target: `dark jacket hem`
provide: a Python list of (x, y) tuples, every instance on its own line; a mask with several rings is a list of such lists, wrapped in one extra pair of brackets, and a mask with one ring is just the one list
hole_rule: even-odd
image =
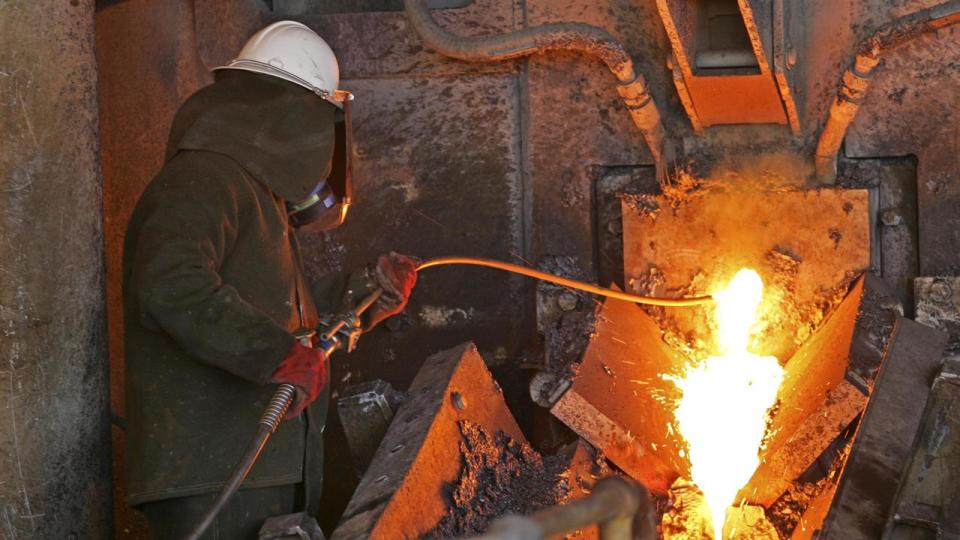
[[(179, 488), (157, 490), (140, 493), (132, 493), (128, 495), (127, 505), (133, 507), (152, 502), (169, 499), (187, 497), (219, 492), (225, 484), (223, 481), (216, 483), (207, 483)], [(273, 487), (300, 483), (303, 479), (302, 473), (298, 473), (254, 481), (245, 481), (240, 490)]]

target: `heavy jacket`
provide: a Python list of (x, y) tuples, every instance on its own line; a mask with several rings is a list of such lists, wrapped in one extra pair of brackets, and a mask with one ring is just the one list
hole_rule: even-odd
[[(311, 292), (304, 275), (298, 238), (287, 222), (284, 201), (303, 199), (329, 171), (334, 143), (334, 106), (290, 83), (265, 76), (232, 71), (190, 98), (178, 112), (171, 131), (166, 164), (141, 196), (128, 227), (125, 241), (124, 270), (127, 449), (129, 504), (218, 491), (246, 445), (275, 387), (268, 380), (294, 344), (293, 332), (300, 327), (315, 328), (319, 312), (335, 311), (361, 293), (356, 279), (338, 275), (324, 276)], [(326, 391), (300, 418), (283, 423), (270, 440), (244, 488), (306, 482), (308, 506), (316, 508), (322, 473), (322, 434), (328, 403)]]

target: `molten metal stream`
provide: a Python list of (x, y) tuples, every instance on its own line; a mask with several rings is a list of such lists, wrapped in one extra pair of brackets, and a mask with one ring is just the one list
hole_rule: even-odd
[(769, 410), (775, 403), (783, 371), (775, 357), (757, 355), (749, 352), (750, 337), (762, 299), (763, 284), (759, 275), (752, 270), (744, 269), (737, 273), (726, 289), (716, 294), (716, 317), (718, 328), (719, 353), (689, 368), (683, 379), (670, 377), (683, 393), (675, 411), (678, 427), (688, 446), (692, 480), (703, 492), (712, 517), (713, 539), (722, 539), (727, 509), (736, 502), (736, 495), (750, 479), (759, 464), (759, 452), (766, 429)]
[(418, 266), (417, 271), (433, 267), (448, 265), (468, 265), (492, 268), (517, 274), (598, 295), (641, 304), (668, 307), (688, 307), (712, 303), (714, 300), (712, 296), (706, 296), (676, 299), (659, 298), (643, 296), (622, 292), (575, 280), (554, 275), (519, 265), (488, 259), (468, 257), (444, 257), (425, 261)]

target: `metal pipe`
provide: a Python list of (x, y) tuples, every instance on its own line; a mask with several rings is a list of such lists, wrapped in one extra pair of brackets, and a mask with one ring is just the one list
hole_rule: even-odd
[(822, 183), (834, 183), (837, 173), (837, 157), (847, 131), (864, 99), (874, 73), (883, 53), (892, 48), (922, 35), (960, 22), (960, 0), (953, 0), (913, 13), (882, 26), (872, 35), (860, 43), (852, 66), (845, 71), (836, 97), (831, 105), (827, 122), (818, 141), (815, 157), (815, 169), (818, 180)]
[[(492, 524), (488, 533), (473, 540), (538, 540), (574, 531), (598, 523), (601, 540), (653, 540), (657, 538), (652, 505), (648, 492), (639, 484), (617, 477), (606, 477), (597, 482), (589, 496), (571, 503), (544, 509), (526, 517), (509, 516), (499, 519)], [(634, 523), (638, 524), (637, 531), (633, 530)]]
[(417, 266), (417, 271), (433, 267), (448, 265), (468, 265), (492, 268), (517, 274), (562, 286), (616, 299), (642, 304), (669, 307), (688, 307), (712, 303), (714, 300), (712, 296), (705, 296), (673, 299), (643, 296), (623, 292), (618, 290), (610, 289), (544, 272), (523, 266), (489, 259), (470, 257), (443, 257), (426, 261)]
[(491, 62), (512, 59), (553, 50), (575, 51), (600, 58), (618, 79), (618, 90), (632, 119), (644, 138), (659, 169), (665, 154), (665, 133), (658, 110), (647, 88), (644, 77), (636, 72), (632, 59), (622, 45), (605, 30), (588, 24), (568, 22), (552, 23), (493, 36), (470, 37), (453, 35), (439, 26), (433, 18), (425, 0), (405, 0), (405, 10), (410, 23), (426, 45), (440, 54), (468, 62)]

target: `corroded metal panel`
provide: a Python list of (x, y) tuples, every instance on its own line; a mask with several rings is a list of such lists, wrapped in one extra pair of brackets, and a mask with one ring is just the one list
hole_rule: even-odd
[(111, 477), (109, 408), (104, 299), (104, 224), (98, 144), (97, 74), (94, 53), (94, 1), (0, 1), (0, 328), (0, 537), (12, 540), (30, 538), (111, 538)]
[[(956, 29), (946, 29), (916, 39), (895, 48), (884, 54), (883, 65), (876, 70), (867, 95), (848, 131), (844, 149), (847, 156), (857, 158), (880, 156), (915, 156), (917, 160), (916, 200), (919, 225), (918, 274), (931, 276), (960, 274), (960, 235), (955, 234), (960, 227), (960, 162), (957, 158), (957, 141), (960, 136), (960, 94), (956, 90), (960, 84), (960, 34)], [(881, 22), (940, 2), (923, 0), (882, 12)], [(838, 69), (833, 76), (841, 76)]]
[[(588, 277), (595, 272), (593, 211), (594, 166), (646, 165), (654, 163), (650, 151), (617, 92), (617, 80), (599, 60), (575, 53), (551, 53), (529, 57), (520, 97), (528, 104), (521, 125), (524, 141), (524, 164), (528, 172), (528, 259), (535, 264), (548, 256), (572, 256)], [(667, 45), (652, 4), (612, 0), (581, 0), (558, 2), (554, 0), (529, 0), (525, 2), (528, 26), (562, 22), (582, 22), (608, 30), (634, 56), (637, 71), (645, 77), (658, 107), (664, 106), (672, 92), (667, 85), (669, 75), (663, 67), (662, 54)]]
[(665, 493), (674, 480), (688, 469), (687, 461), (682, 456), (683, 442), (673, 428), (673, 403), (679, 394), (673, 383), (662, 376), (679, 373), (685, 362), (681, 356), (661, 340), (661, 330), (648, 315), (634, 304), (609, 299), (598, 314), (596, 329), (571, 387), (551, 409), (552, 414), (605, 454), (613, 463), (653, 491)]
[[(311, 279), (323, 279), (329, 272), (360, 270), (383, 253), (394, 251), (429, 258), (461, 253), (515, 262), (522, 251), (522, 192), (520, 166), (516, 80), (511, 76), (480, 75), (466, 78), (362, 79), (342, 82), (356, 94), (354, 156), (355, 203), (344, 226), (323, 235), (302, 234), (306, 271)], [(380, 377), (403, 389), (414, 377), (426, 351), (440, 350), (471, 339), (494, 362), (517, 354), (527, 337), (532, 281), (485, 269), (469, 268), (437, 268), (421, 272), (419, 285), (402, 316), (364, 336), (349, 362), (334, 363), (334, 391), (340, 388), (339, 380), (349, 372), (353, 381)], [(508, 363), (503, 370), (515, 374), (516, 363)], [(512, 374), (502, 380), (519, 380), (521, 376)], [(485, 134), (479, 143), (477, 133)]]
[(960, 354), (960, 277), (950, 276), (939, 276), (937, 277), (919, 277), (915, 279), (916, 321), (941, 330), (951, 335), (947, 348), (951, 355)]
[(502, 392), (487, 370), (475, 346), (470, 342), (428, 357), (410, 388), (406, 400), (397, 413), (332, 537), (332, 540), (416, 538), (431, 530), (447, 511), (449, 501), (444, 497), (445, 485), (455, 483), (460, 473), (460, 421), (469, 421), (492, 433), (501, 431), (518, 441), (526, 441), (503, 400)]
[[(867, 403), (866, 389), (847, 380), (847, 373), (851, 363), (851, 352), (864, 293), (864, 279), (860, 278), (843, 303), (786, 364), (784, 378), (778, 393), (779, 406), (768, 432), (772, 434), (767, 446), (761, 453), (761, 464), (741, 494), (752, 502), (767, 506), (777, 499), (833, 442), (861, 412)], [(851, 378), (857, 380), (855, 373)]]
[(899, 319), (869, 403), (861, 421), (819, 538), (852, 540), (880, 538), (893, 505), (901, 475), (908, 463), (911, 449), (920, 427), (927, 396), (939, 369), (947, 338), (943, 333), (908, 319)]
[(934, 383), (924, 415), (922, 431), (913, 449), (909, 465), (901, 483), (895, 510), (887, 524), (889, 538), (900, 540), (917, 536), (910, 536), (910, 530), (926, 530), (929, 538), (931, 532), (939, 530), (945, 537), (960, 537), (960, 430), (960, 364), (953, 362), (941, 374)]
[(657, 0), (657, 7), (673, 49), (673, 55), (680, 75), (675, 85), (682, 96), (688, 96), (692, 107), (683, 102), (695, 127), (728, 124), (763, 123), (788, 124), (783, 100), (788, 100), (793, 108), (792, 97), (788, 94), (782, 94), (779, 90), (768, 60), (772, 55), (774, 43), (773, 36), (773, 3), (769, 0), (738, 0), (739, 13), (749, 41), (750, 50), (744, 52), (755, 55), (757, 64), (753, 69), (697, 69), (697, 41), (708, 39), (707, 30), (701, 27), (700, 20), (708, 15), (699, 11), (708, 9), (709, 3), (697, 3), (684, 0)]
[[(668, 296), (709, 293), (724, 285), (740, 267), (754, 268), (765, 282), (763, 314), (765, 326), (760, 329), (757, 352), (788, 359), (823, 320), (825, 308), (840, 301), (845, 286), (870, 265), (870, 222), (867, 190), (766, 191), (758, 188), (759, 180), (743, 179), (745, 187), (713, 185), (683, 196), (641, 196), (625, 199), (623, 209), (624, 259), (625, 285), (634, 292)], [(709, 328), (712, 313), (705, 309), (694, 311), (686, 310), (674, 317), (669, 311), (660, 318), (679, 335), (702, 336), (704, 328)]]

